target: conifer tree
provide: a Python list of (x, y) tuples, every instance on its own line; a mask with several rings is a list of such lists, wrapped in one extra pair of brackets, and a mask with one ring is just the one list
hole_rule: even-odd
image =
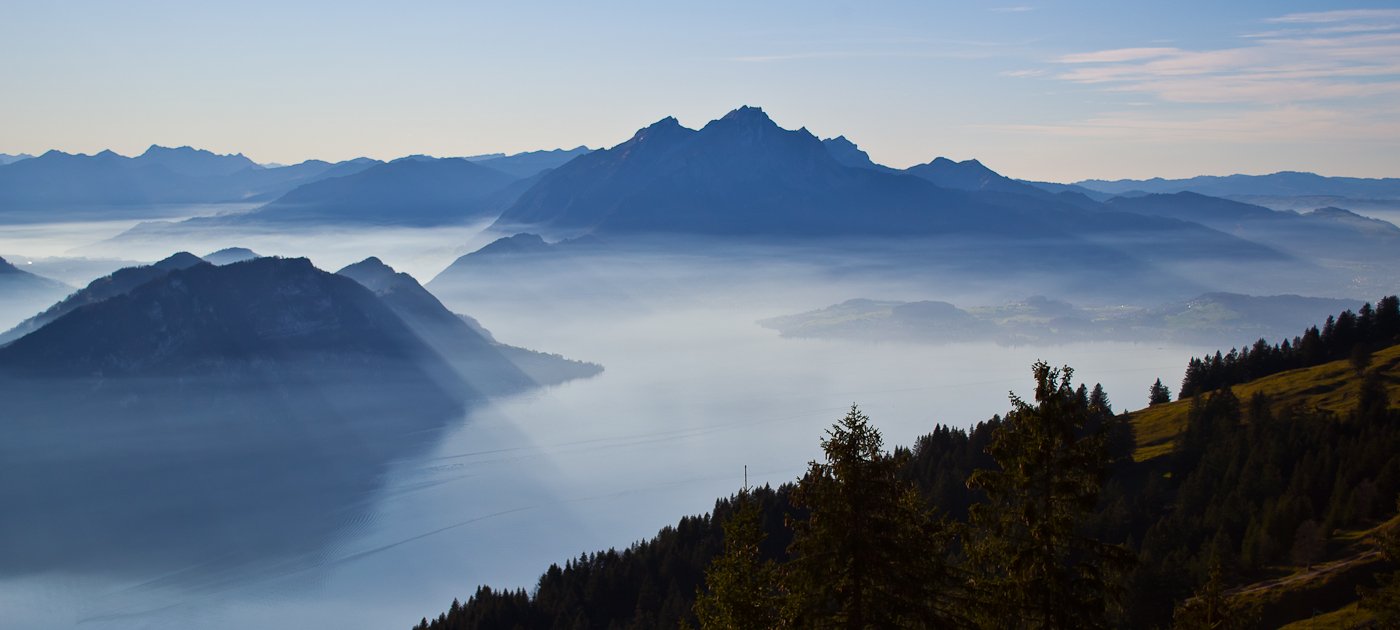
[(760, 547), (765, 537), (761, 524), (761, 512), (758, 502), (753, 499), (746, 488), (736, 499), (736, 511), (723, 526), (724, 550), (713, 561), (705, 573), (705, 590), (697, 594), (694, 611), (702, 629), (725, 630), (742, 628), (760, 630), (780, 627), (783, 604), (778, 582), (778, 571), (774, 562), (761, 558)]
[(995, 432), (987, 450), (997, 464), (997, 469), (979, 469), (968, 479), (968, 486), (986, 492), (988, 502), (971, 507), (970, 560), (977, 574), (977, 590), (985, 599), (978, 622), (986, 627), (1055, 628), (1091, 628), (1108, 626), (1108, 607), (1116, 595), (1114, 574), (1131, 561), (1127, 551), (1083, 536), (1079, 530), (1096, 507), (1109, 463), (1102, 431), (1086, 431), (1091, 412), (1072, 387), (1070, 368), (1053, 369), (1041, 361), (1033, 367), (1036, 383), (1034, 407), (1012, 394), (1013, 409)]
[(813, 462), (793, 493), (793, 505), (808, 512), (806, 519), (790, 519), (795, 535), (789, 550), (793, 558), (785, 567), (784, 583), (790, 593), (789, 618), (796, 628), (830, 628), (953, 627), (959, 623), (955, 615), (957, 586), (946, 560), (951, 527), (945, 521), (933, 519), (912, 484), (899, 477), (904, 462), (884, 451), (882, 436), (854, 405), (848, 414), (830, 429), (822, 444), (826, 462)]
[(1171, 397), (1170, 390), (1162, 382), (1159, 377), (1150, 388), (1149, 393), (1149, 406), (1171, 402)]

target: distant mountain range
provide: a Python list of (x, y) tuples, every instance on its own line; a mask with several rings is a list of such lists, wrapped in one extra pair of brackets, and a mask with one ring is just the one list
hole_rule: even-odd
[(275, 197), (301, 184), (325, 177), (348, 174), (373, 163), (359, 160), (335, 164), (314, 160), (279, 168), (265, 168), (240, 155), (219, 155), (187, 147), (172, 149), (154, 146), (138, 157), (125, 157), (107, 150), (94, 155), (75, 155), (56, 151), (0, 166), (0, 217), (6, 220), (29, 219), (59, 220), (96, 213), (103, 217), (120, 216), (123, 211), (158, 205), (246, 202)]
[[(742, 107), (693, 130), (668, 117), (644, 128), (617, 146), (454, 158), (411, 156), (386, 163), (360, 160), (334, 165), (316, 162), (267, 170), (239, 155), (221, 156), (195, 150), (153, 148), (140, 157), (47, 155), (0, 167), (0, 198), (7, 174), (16, 180), (15, 190), (54, 188), (68, 179), (84, 182), (66, 195), (145, 191), (146, 198), (172, 198), (189, 182), (223, 182), (303, 170), (307, 175), (275, 196), (246, 187), (242, 199), (271, 199), (251, 211), (137, 226), (126, 237), (175, 238), (188, 231), (247, 226), (275, 229), (331, 225), (432, 227), (490, 222), (493, 233), (531, 233), (552, 240), (595, 234), (624, 249), (644, 237), (712, 238), (771, 244), (858, 238), (913, 244), (920, 239), (951, 239), (941, 247), (906, 247), (900, 264), (920, 264), (913, 258), (957, 260), (995, 250), (984, 271), (1041, 269), (1047, 259), (1091, 271), (1115, 268), (1122, 278), (1154, 272), (1155, 264), (1218, 261), (1278, 262), (1303, 267), (1364, 266), (1367, 248), (1389, 248), (1395, 237), (1387, 225), (1338, 209), (1281, 214), (1258, 205), (1245, 209), (1219, 197), (1138, 190), (1137, 182), (1044, 183), (1010, 179), (976, 160), (955, 161), (942, 157), (902, 170), (882, 166), (843, 135), (822, 140), (803, 129), (781, 129), (760, 108)], [(1150, 187), (1233, 185), (1220, 192), (1288, 192), (1389, 194), (1390, 181), (1280, 174), (1276, 176), (1146, 180)], [(27, 176), (58, 165), (70, 169), (57, 179)], [(1318, 276), (1310, 287), (1336, 280)], [(1181, 288), (1194, 293), (1210, 287)]]
[[(365, 221), (367, 204), (372, 204), (383, 215), (370, 222), (394, 222), (404, 208), (391, 200), (405, 200), (410, 215), (433, 203), (433, 195), (459, 193), (464, 196), (455, 203), (438, 204), (471, 208), (480, 198), (588, 152), (587, 147), (486, 157), (454, 169), (443, 165), (469, 162), (458, 158), (439, 159), (414, 156), (396, 161), (391, 168), (381, 161), (362, 158), (336, 163), (312, 160), (289, 166), (264, 167), (239, 154), (221, 155), (189, 147), (171, 148), (153, 146), (138, 157), (125, 157), (107, 150), (91, 156), (51, 151), (32, 159), (0, 161), (0, 220), (61, 220), (94, 216), (107, 218), (133, 212), (149, 212), (152, 206), (282, 201), (251, 220), (319, 221), (328, 212), (336, 221), (343, 218), (327, 207), (337, 208), (349, 201), (360, 201), (362, 207), (345, 209), (343, 221)], [(306, 185), (351, 176), (374, 167), (386, 167), (353, 184), (299, 189)], [(419, 192), (419, 199), (407, 200), (408, 192), (425, 185), (433, 190)], [(422, 167), (423, 173), (405, 174), (411, 169), (400, 162)]]
[(1200, 176), (1186, 179), (1108, 180), (1082, 180), (1075, 185), (1115, 195), (1190, 192), (1220, 197), (1243, 196), (1327, 196), (1363, 199), (1383, 199), (1400, 200), (1400, 178), (1375, 179), (1344, 177), (1326, 177), (1311, 173), (1286, 171), (1265, 175)]
[[(558, 236), (592, 233), (601, 235), (666, 234), (760, 237), (764, 238), (909, 237), (956, 234), (1006, 238), (1058, 239), (1075, 243), (1087, 254), (1103, 247), (1083, 240), (1085, 235), (1136, 233), (1186, 235), (1199, 243), (1210, 242), (1236, 256), (1271, 256), (1266, 249), (1194, 224), (1125, 215), (1108, 220), (1083, 212), (1082, 204), (1094, 202), (1076, 195), (1057, 195), (1002, 177), (974, 161), (958, 163), (940, 159), (901, 173), (876, 166), (844, 137), (823, 142), (805, 130), (782, 130), (759, 108), (741, 107), (695, 131), (682, 126), (669, 117), (641, 130), (621, 145), (589, 153), (545, 174), (500, 216), (493, 227), (503, 233), (523, 230)], [(1100, 251), (1108, 259), (1117, 254)]]
[(29, 154), (8, 154), (0, 153), (0, 165), (10, 164), (11, 163), (35, 157)]

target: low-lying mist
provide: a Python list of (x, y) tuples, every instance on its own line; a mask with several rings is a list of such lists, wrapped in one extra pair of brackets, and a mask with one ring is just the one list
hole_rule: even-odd
[[(992, 306), (1039, 295), (1095, 306), (1149, 306), (1217, 290), (1263, 293), (1301, 292), (1268, 264), (1206, 263), (1198, 270), (1141, 261), (1130, 268), (1096, 267), (1081, 260), (1035, 266), (1005, 252), (1028, 244), (950, 239), (893, 245), (872, 240), (766, 244), (711, 240), (608, 242), (582, 254), (478, 256), (452, 262), (496, 237), (463, 228), (273, 232), (221, 231), (177, 238), (119, 236), (106, 224), (0, 241), (0, 253), (155, 261), (179, 249), (201, 254), (234, 245), (266, 255), (306, 256), (324, 270), (374, 256), (424, 282), (451, 310), (474, 317), (500, 341), (603, 365), (596, 376), (490, 401), (459, 412), (423, 413), (413, 392), (361, 382), (355, 396), (272, 389), (214, 396), (152, 384), (121, 404), (81, 408), (68, 433), (48, 434), (45, 444), (11, 440), (4, 461), (19, 470), (3, 487), (7, 503), (26, 505), (23, 518), (10, 521), (8, 560), (0, 561), (0, 608), (19, 611), (17, 625), (263, 627), (334, 621), (338, 627), (376, 628), (403, 625), (482, 585), (529, 588), (543, 569), (588, 551), (628, 545), (740, 488), (745, 465), (753, 484), (790, 482), (818, 452), (822, 432), (854, 402), (870, 414), (890, 445), (906, 445), (941, 423), (961, 427), (1008, 410), (1007, 392), (1030, 396), (1030, 366), (1036, 359), (1075, 367), (1077, 382), (1104, 384), (1117, 410), (1143, 407), (1152, 381), (1179, 384), (1187, 359), (1218, 347), (1154, 339), (1009, 345), (950, 337), (938, 344), (785, 338), (757, 322), (860, 298)], [(226, 444), (190, 443), (191, 423), (238, 436)], [(285, 451), (261, 452), (246, 445), (276, 434), (291, 438)], [(81, 514), (111, 515), (112, 527), (79, 519)], [(1369, 287), (1351, 287), (1345, 296), (1374, 300)], [(121, 548), (113, 562), (93, 550)], [(309, 411), (331, 400), (336, 414)], [(1064, 244), (1040, 243), (1046, 252), (1063, 251)]]

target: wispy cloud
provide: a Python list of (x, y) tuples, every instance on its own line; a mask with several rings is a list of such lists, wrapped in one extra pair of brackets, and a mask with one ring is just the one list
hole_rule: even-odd
[(1057, 61), (1061, 63), (1104, 63), (1130, 61), (1163, 57), (1181, 52), (1178, 48), (1158, 47), (1144, 47), (1140, 48), (1132, 48), (1114, 49), (1084, 53), (1071, 54), (1060, 57)]
[(1021, 13), (1033, 11), (1035, 7), (1023, 5), (1019, 5), (1015, 6), (1010, 6), (994, 7), (990, 8), (990, 11), (1000, 13)]
[(1400, 9), (1353, 9), (1351, 10), (1334, 10), (1330, 11), (1293, 13), (1268, 19), (1266, 22), (1286, 24), (1314, 24), (1389, 19), (1400, 19)]
[(1149, 94), (1168, 102), (1198, 103), (1283, 104), (1333, 101), (1400, 93), (1400, 20), (1400, 10), (1360, 10), (1292, 14), (1267, 21), (1297, 26), (1243, 36), (1241, 46), (1210, 50), (1191, 50), (1169, 47), (1121, 48), (1064, 55), (1054, 60), (1058, 65), (1070, 66), (1054, 75), (1061, 80), (1100, 87), (1111, 91)]
[(1400, 142), (1400, 9), (1367, 9), (1288, 14), (1263, 20), (1271, 29), (1240, 35), (1235, 46), (1206, 49), (1166, 46), (1152, 46), (1095, 50), (1063, 55), (1049, 60), (1043, 67), (1005, 72), (1010, 77), (1044, 77), (1076, 84), (1108, 94), (1146, 96), (1154, 106), (1128, 108), (1120, 103), (1117, 111), (1057, 124), (1003, 125), (997, 129), (1066, 137), (1131, 138), (1146, 141), (1229, 141), (1268, 142), (1302, 138)]
[(868, 59), (891, 58), (964, 58), (976, 56), (973, 51), (959, 52), (897, 51), (810, 51), (804, 52), (735, 56), (726, 58), (728, 61), (743, 63), (772, 63), (814, 60)]

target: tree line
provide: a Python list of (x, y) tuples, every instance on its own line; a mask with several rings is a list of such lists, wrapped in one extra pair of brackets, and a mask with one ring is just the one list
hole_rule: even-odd
[(1400, 298), (1392, 295), (1380, 299), (1374, 308), (1367, 302), (1357, 313), (1347, 310), (1335, 316), (1329, 316), (1321, 329), (1313, 325), (1301, 335), (1273, 345), (1261, 338), (1251, 346), (1235, 348), (1224, 354), (1218, 351), (1214, 355), (1190, 359), (1179, 392), (1179, 399), (1187, 399), (1198, 394), (1222, 389), (1288, 370), (1315, 366), (1332, 361), (1355, 357), (1360, 361), (1377, 349), (1400, 343)]

